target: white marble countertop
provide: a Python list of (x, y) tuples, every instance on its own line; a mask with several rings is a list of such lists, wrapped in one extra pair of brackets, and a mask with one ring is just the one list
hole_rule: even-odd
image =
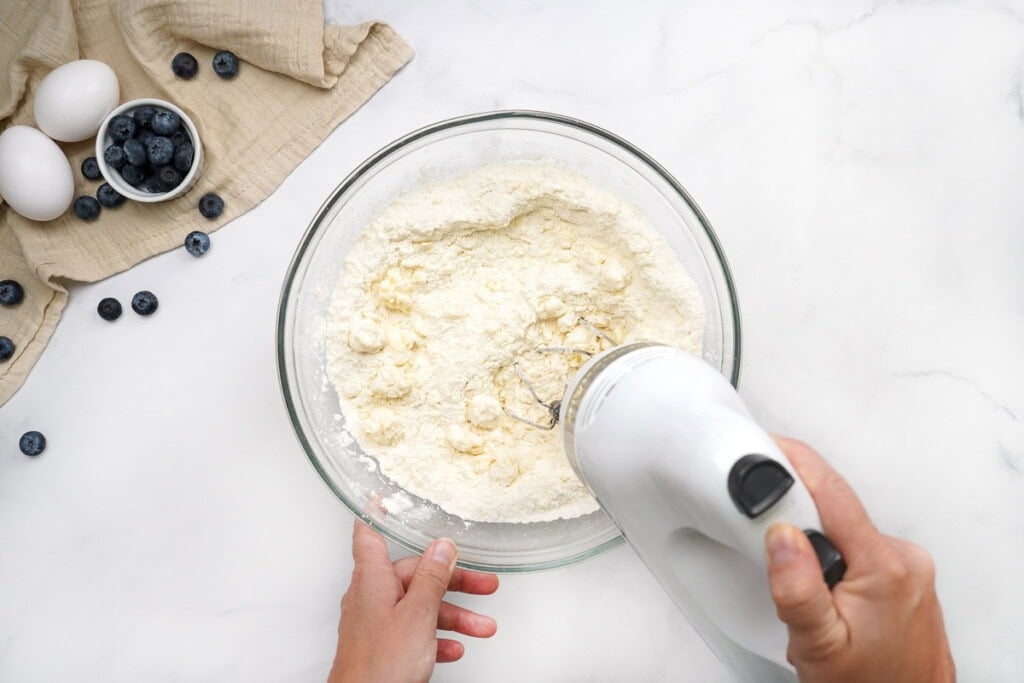
[[(331, 137), (260, 207), (214, 235), (212, 252), (198, 262), (179, 248), (98, 285), (74, 287), (63, 322), (26, 385), (0, 413), (0, 681), (315, 681), (324, 679), (333, 652), (338, 600), (348, 582), (350, 515), (319, 480), (292, 435), (277, 385), (273, 332), (279, 287), (296, 242), (325, 195), (360, 161), (396, 136), (437, 119), (494, 108), (535, 108), (581, 117), (621, 134), (661, 161), (694, 194), (719, 234), (737, 281), (744, 326), (741, 392), (766, 428), (803, 437), (824, 452), (854, 484), (882, 530), (920, 542), (933, 552), (952, 646), (963, 681), (1011, 681), (1024, 677), (1024, 428), (1024, 200), (1024, 5), (1019, 2), (630, 2), (328, 2), (330, 19), (347, 22), (378, 17), (390, 21), (418, 50), (414, 61)], [(488, 642), (472, 642), (462, 663), (438, 667), (436, 681), (729, 680), (628, 547), (595, 559), (557, 572), (505, 577), (496, 597), (464, 601), (497, 617), (500, 632)], [(144, 288), (160, 296), (159, 315), (105, 323), (94, 314), (97, 299)], [(46, 432), (50, 448), (37, 460), (18, 454), (17, 435), (32, 427)]]

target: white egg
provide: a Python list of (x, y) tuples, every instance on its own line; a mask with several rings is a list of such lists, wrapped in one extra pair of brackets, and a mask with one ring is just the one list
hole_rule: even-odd
[(0, 136), (0, 195), (14, 211), (30, 219), (38, 221), (48, 221), (58, 217), (66, 211), (74, 196), (74, 182), (70, 162), (56, 143), (38, 130), (29, 126), (17, 125), (5, 130)]
[(117, 106), (119, 99), (119, 85), (116, 75), (108, 65), (100, 61), (84, 59), (70, 62), (53, 70), (42, 80), (35, 94), (34, 115), (38, 128), (55, 140), (70, 142), (85, 140), (95, 135), (107, 114)]

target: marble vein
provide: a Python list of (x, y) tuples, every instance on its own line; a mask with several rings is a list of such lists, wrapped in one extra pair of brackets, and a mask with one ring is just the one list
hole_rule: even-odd
[(995, 398), (973, 379), (947, 371), (937, 370), (925, 370), (895, 373), (894, 376), (902, 378), (939, 378), (951, 380), (958, 383), (966, 385), (983, 398), (995, 409), (1005, 414), (1013, 421), (1017, 421), (1017, 414), (1006, 405)]

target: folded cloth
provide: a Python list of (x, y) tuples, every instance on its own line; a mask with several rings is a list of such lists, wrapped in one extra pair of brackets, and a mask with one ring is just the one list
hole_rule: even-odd
[[(180, 198), (156, 204), (126, 203), (86, 223), (70, 212), (49, 223), (31, 222), (0, 203), (0, 279), (15, 279), (25, 288), (25, 300), (15, 307), (0, 306), (0, 336), (8, 336), (16, 346), (13, 358), (0, 363), (0, 406), (7, 401), (22, 384), (54, 330), (68, 297), (65, 281), (97, 281), (157, 254), (182, 245), (186, 234), (196, 228), (209, 232), (249, 210), (267, 196), (337, 125), (361, 106), (412, 57), (412, 49), (387, 24), (372, 22), (354, 26), (325, 25), (321, 0), (2, 0), (0, 10), (0, 129), (17, 124), (33, 124), (32, 97), (42, 78), (54, 68), (75, 59), (88, 58), (105, 61), (119, 77), (121, 101), (145, 97), (163, 98), (180, 106), (196, 123), (204, 149), (204, 167), (197, 184)], [(78, 170), (83, 159), (94, 154), (93, 139), (77, 143), (60, 143), (74, 169), (77, 195), (94, 195), (100, 181), (86, 181)], [(223, 80), (212, 71), (211, 59), (218, 50), (232, 50), (242, 62), (237, 77)], [(189, 81), (175, 77), (170, 66), (175, 53), (190, 52), (199, 60), (199, 74)], [(213, 222), (201, 217), (197, 209), (199, 197), (212, 191), (224, 198), (224, 213)]]

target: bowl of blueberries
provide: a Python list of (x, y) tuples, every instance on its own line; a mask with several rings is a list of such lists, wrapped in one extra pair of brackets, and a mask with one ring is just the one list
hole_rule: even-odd
[(196, 181), (202, 168), (202, 147), (196, 127), (186, 113), (172, 103), (152, 98), (144, 98), (127, 102), (114, 109), (101, 124), (96, 137), (96, 160), (101, 173), (111, 187), (126, 198), (139, 202), (154, 203), (174, 198), (186, 192)]

